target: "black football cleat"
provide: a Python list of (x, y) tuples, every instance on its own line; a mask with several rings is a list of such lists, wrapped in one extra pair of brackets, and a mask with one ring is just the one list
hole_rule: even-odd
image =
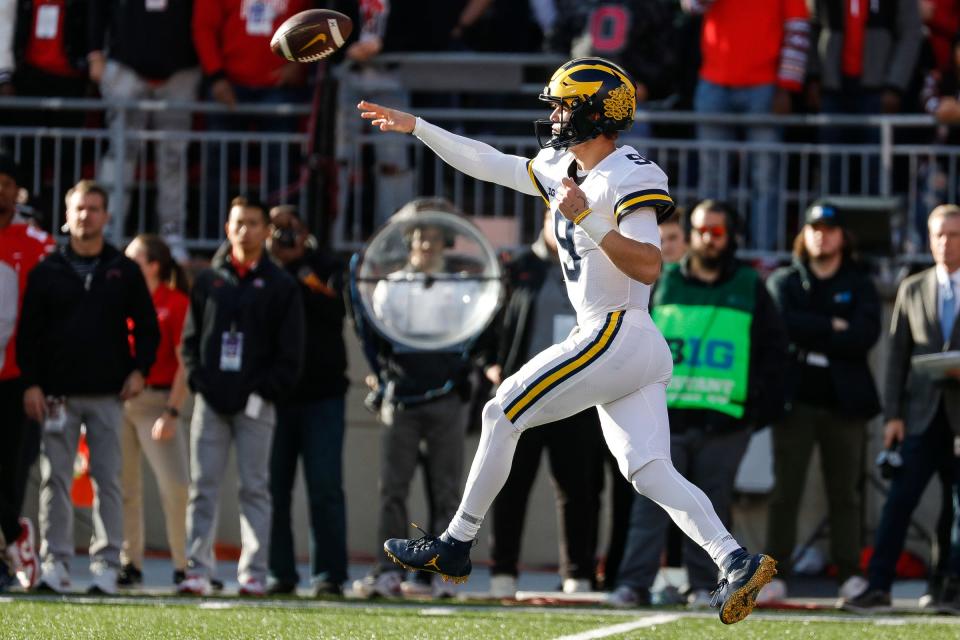
[(396, 563), (408, 570), (438, 573), (444, 581), (452, 580), (455, 584), (466, 583), (472, 568), (469, 551), (474, 542), (446, 541), (439, 537), (430, 535), (414, 524), (424, 535), (417, 540), (399, 539), (390, 539), (384, 542), (384, 550), (387, 556)]
[(763, 554), (750, 554), (742, 547), (728, 562), (723, 568), (723, 576), (716, 590), (713, 594), (712, 606), (720, 606), (719, 617), (724, 624), (734, 624), (746, 618), (753, 610), (757, 596), (762, 587), (771, 581), (777, 573), (775, 559)]

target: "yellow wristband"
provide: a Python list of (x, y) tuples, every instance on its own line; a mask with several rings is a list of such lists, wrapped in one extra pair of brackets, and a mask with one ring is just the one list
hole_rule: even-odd
[(587, 208), (575, 217), (573, 221), (574, 223), (579, 225), (583, 219), (587, 217), (592, 211), (592, 208)]

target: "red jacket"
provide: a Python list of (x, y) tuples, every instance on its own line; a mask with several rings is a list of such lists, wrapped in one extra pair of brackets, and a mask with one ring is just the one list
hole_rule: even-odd
[(685, 0), (684, 5), (691, 12), (704, 11), (701, 44), (703, 62), (700, 73), (703, 79), (716, 84), (737, 88), (776, 83), (780, 87), (797, 91), (802, 88), (809, 40), (808, 12), (805, 0)]
[[(0, 298), (6, 302), (0, 309), (0, 380), (10, 380), (20, 376), (20, 370), (17, 366), (15, 344), (15, 329), (19, 320), (28, 274), (44, 256), (53, 251), (56, 245), (53, 237), (45, 232), (25, 223), (14, 222), (4, 228), (0, 228)], [(15, 294), (16, 306), (7, 306), (6, 300), (13, 301)]]
[(289, 17), (311, 7), (309, 0), (202, 0), (194, 3), (193, 24), (193, 39), (203, 71), (208, 76), (223, 74), (232, 83), (242, 86), (260, 88), (276, 86), (277, 72), (287, 61), (272, 52), (269, 45), (274, 32), (279, 25)]
[(937, 68), (943, 73), (949, 73), (953, 66), (953, 40), (960, 29), (960, 0), (934, 0), (934, 10), (929, 20), (924, 23), (929, 33), (928, 38), (934, 53)]

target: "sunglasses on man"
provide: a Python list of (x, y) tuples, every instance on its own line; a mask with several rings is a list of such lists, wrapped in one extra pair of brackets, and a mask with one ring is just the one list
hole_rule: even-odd
[(722, 225), (713, 225), (709, 226), (694, 226), (693, 231), (697, 232), (699, 235), (704, 236), (708, 234), (715, 238), (723, 238), (726, 234), (726, 228)]

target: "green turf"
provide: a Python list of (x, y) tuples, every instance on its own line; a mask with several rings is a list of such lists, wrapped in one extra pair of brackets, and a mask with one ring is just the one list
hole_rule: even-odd
[[(519, 640), (552, 638), (637, 620), (639, 616), (599, 611), (526, 611), (492, 608), (488, 611), (464, 610), (459, 607), (434, 607), (380, 608), (360, 606), (309, 608), (244, 607), (225, 602), (213, 603), (223, 609), (200, 608), (194, 602), (173, 605), (139, 604), (111, 605), (60, 603), (45, 601), (17, 601), (0, 603), (0, 638), (52, 638), (235, 639), (252, 638), (408, 640), (442, 638), (458, 640), (489, 639)], [(774, 620), (757, 616), (732, 627), (724, 627), (716, 618), (688, 617), (624, 633), (615, 638), (666, 640), (804, 640), (954, 640), (960, 636), (960, 626), (943, 619), (910, 617), (894, 620), (896, 624), (824, 619), (810, 621), (794, 616)]]
[(458, 640), (477, 638), (512, 640), (549, 638), (634, 619), (592, 614), (523, 613), (506, 611), (476, 612), (456, 612), (450, 615), (422, 615), (419, 609), (370, 609), (358, 607), (302, 610), (258, 608), (200, 609), (195, 606), (82, 605), (49, 603), (0, 603), (0, 617), (5, 621), (0, 630), (4, 637), (27, 638), (80, 638), (84, 639), (129, 638), (183, 639), (204, 638), (243, 639), (249, 638), (334, 639), (403, 639), (454, 638)]

